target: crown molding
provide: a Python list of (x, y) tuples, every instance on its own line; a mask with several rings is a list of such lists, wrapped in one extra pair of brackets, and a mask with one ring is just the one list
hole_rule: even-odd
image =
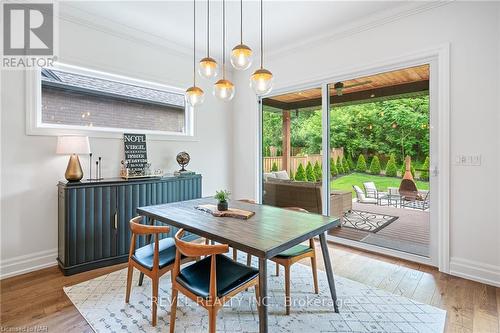
[[(187, 56), (192, 56), (192, 49), (181, 45), (158, 35), (138, 29), (126, 24), (114, 20), (110, 20), (90, 13), (74, 6), (65, 1), (64, 6), (60, 6), (59, 15), (60, 20), (78, 25), (119, 38), (143, 45), (152, 48), (160, 49), (163, 52), (167, 52), (173, 55), (184, 57)], [(203, 52), (197, 52), (201, 56)]]
[[(292, 43), (267, 51), (266, 58), (271, 59), (276, 58), (299, 49), (307, 48), (321, 43), (325, 43), (344, 38), (366, 31), (371, 30), (380, 26), (431, 10), (454, 2), (456, 0), (439, 0), (441, 1), (417, 2), (392, 9), (373, 14), (360, 20), (356, 20), (351, 23), (340, 28), (331, 30), (321, 35), (317, 35), (308, 39)], [(174, 41), (165, 38), (133, 27), (121, 22), (106, 19), (100, 16), (95, 15), (74, 6), (65, 1), (64, 6), (60, 6), (59, 13), (59, 18), (64, 21), (79, 25), (91, 29), (152, 48), (160, 49), (163, 52), (182, 57), (192, 56), (192, 49), (178, 44)], [(205, 54), (199, 50), (196, 57), (201, 57)]]
[(344, 38), (366, 31), (371, 30), (383, 25), (387, 24), (415, 15), (435, 9), (454, 2), (456, 0), (438, 0), (440, 1), (419, 2), (413, 3), (400, 7), (376, 13), (362, 19), (353, 21), (351, 24), (345, 25), (341, 28), (331, 30), (323, 34), (312, 37), (308, 39), (289, 44), (286, 46), (267, 51), (267, 59), (273, 59), (291, 53), (300, 49), (306, 49), (322, 43), (326, 43)]

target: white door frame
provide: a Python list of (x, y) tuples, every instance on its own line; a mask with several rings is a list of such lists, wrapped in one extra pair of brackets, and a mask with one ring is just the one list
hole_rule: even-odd
[[(296, 90), (321, 87), (323, 104), (329, 100), (327, 85), (330, 83), (425, 64), (430, 64), (430, 91), (431, 153), (430, 180), (432, 189), (431, 206), (435, 208), (431, 209), (431, 258), (420, 256), (331, 236), (330, 239), (336, 242), (355, 247), (438, 267), (441, 272), (449, 273), (450, 251), (449, 236), (449, 205), (450, 187), (449, 183), (450, 169), (450, 129), (449, 125), (450, 113), (450, 44), (446, 43), (438, 46), (393, 58), (386, 61), (360, 66), (337, 72), (327, 73), (319, 77), (299, 82), (289, 83), (275, 88), (272, 95), (263, 96), (264, 98), (275, 96)], [(261, 98), (259, 98), (258, 117), (257, 167), (256, 187), (258, 201), (261, 202), (262, 190), (262, 117)], [(323, 110), (323, 135), (329, 138), (329, 112)], [(323, 207), (325, 215), (328, 210), (328, 201), (329, 191), (323, 191)], [(329, 140), (323, 140), (323, 151), (328, 151)], [(329, 168), (323, 168), (323, 180), (328, 174)], [(330, 163), (328, 158), (324, 157), (323, 162), (327, 167)], [(328, 181), (324, 180), (323, 188), (328, 188)]]

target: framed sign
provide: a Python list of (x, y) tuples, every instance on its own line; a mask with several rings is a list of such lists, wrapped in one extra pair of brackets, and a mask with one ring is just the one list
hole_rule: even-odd
[(128, 169), (133, 173), (139, 173), (143, 172), (145, 167), (147, 163), (147, 157), (146, 134), (132, 134), (124, 133), (124, 146), (125, 160), (127, 164)]

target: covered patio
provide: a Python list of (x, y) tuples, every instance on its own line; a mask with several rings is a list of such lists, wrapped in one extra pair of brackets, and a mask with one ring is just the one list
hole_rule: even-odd
[[(357, 199), (353, 199), (352, 209), (343, 211), (343, 222), (341, 227), (331, 231), (331, 235), (347, 239), (428, 257), (430, 241), (430, 217), (429, 209), (414, 209), (410, 207), (395, 207), (390, 205), (370, 204), (359, 203)], [(429, 64), (389, 72), (330, 84), (330, 107), (349, 105), (353, 105), (429, 95)], [(281, 155), (271, 151), (271, 156), (264, 157), (263, 172), (270, 173), (273, 166), (279, 170), (286, 171), (289, 176), (295, 174), (299, 163), (305, 165), (309, 162), (314, 163), (322, 161), (322, 153), (314, 154), (297, 154), (297, 148), (292, 146), (292, 117), (301, 112), (310, 112), (322, 108), (321, 88), (314, 88), (263, 99), (264, 111), (280, 113), (282, 119), (281, 130), (282, 136)], [(333, 147), (329, 153), (331, 158), (336, 162), (338, 157), (344, 158), (344, 147)], [(380, 226), (372, 228), (360, 225), (360, 221), (370, 219), (379, 220)], [(351, 191), (354, 184), (350, 184), (348, 188), (337, 188), (332, 180), (331, 190)], [(338, 210), (332, 208), (332, 214)], [(369, 174), (362, 174), (369, 178)]]

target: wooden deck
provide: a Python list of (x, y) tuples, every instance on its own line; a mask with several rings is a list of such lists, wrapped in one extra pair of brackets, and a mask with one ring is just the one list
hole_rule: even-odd
[(345, 238), (369, 244), (375, 245), (424, 256), (429, 256), (430, 240), (430, 215), (428, 211), (423, 211), (404, 208), (399, 208), (369, 204), (364, 204), (353, 202), (353, 209), (356, 210), (388, 215), (397, 216), (398, 219), (376, 233), (369, 232), (345, 227), (341, 228), (337, 228), (329, 234), (335, 236)]

